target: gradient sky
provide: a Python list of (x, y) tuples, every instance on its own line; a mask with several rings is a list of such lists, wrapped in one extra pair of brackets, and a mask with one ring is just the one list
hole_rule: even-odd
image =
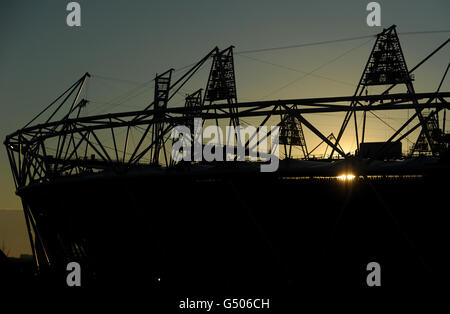
[[(397, 25), (407, 64), (411, 67), (449, 37), (449, 33), (421, 35), (400, 35), (405, 32), (450, 30), (450, 2), (445, 0), (413, 1), (380, 1), (382, 27), (368, 27), (365, 21), (368, 13), (365, 9), (368, 1), (345, 0), (283, 1), (264, 0), (212, 1), (106, 1), (92, 0), (80, 1), (82, 16), (81, 27), (68, 27), (65, 22), (68, 11), (64, 10), (69, 1), (37, 1), (1, 0), (0, 5), (0, 137), (3, 141), (5, 136), (24, 125), (57, 96), (87, 71), (94, 75), (88, 86), (87, 98), (92, 101), (86, 113), (100, 113), (108, 110), (121, 111), (142, 108), (152, 100), (152, 92), (149, 88), (140, 90), (138, 96), (116, 106), (104, 105), (109, 101), (114, 104), (124, 99), (120, 95), (172, 67), (179, 68), (195, 62), (216, 46), (224, 48), (234, 44), (236, 52), (262, 48), (285, 46), (375, 34), (393, 24)], [(374, 41), (363, 39), (327, 45), (236, 55), (235, 62), (239, 99), (243, 101), (263, 99), (274, 99), (348, 95), (353, 93)], [(415, 88), (418, 92), (435, 90), (449, 60), (450, 50), (447, 46), (416, 72)], [(0, 209), (21, 209), (20, 201), (14, 194), (13, 182), (4, 147), (0, 151)], [(13, 249), (12, 256), (29, 249), (11, 240), (24, 236), (23, 224), (5, 217), (12, 215), (2, 213), (0, 217), (0, 244), (4, 239)], [(334, 116), (319, 119), (311, 118), (326, 135), (340, 126)], [(388, 134), (389, 129), (373, 124), (373, 141)], [(310, 76), (302, 78), (302, 71), (312, 71), (340, 55), (344, 56), (313, 73), (324, 77)], [(206, 85), (206, 76), (193, 81), (192, 91)], [(394, 125), (399, 125), (398, 116), (383, 116)], [(448, 91), (450, 86), (448, 79), (441, 90)], [(277, 67), (246, 57), (274, 63)], [(183, 103), (182, 98), (177, 98), (174, 105)], [(122, 82), (106, 78), (122, 78)], [(352, 52), (342, 55), (354, 47)], [(292, 82), (288, 87), (279, 89)]]

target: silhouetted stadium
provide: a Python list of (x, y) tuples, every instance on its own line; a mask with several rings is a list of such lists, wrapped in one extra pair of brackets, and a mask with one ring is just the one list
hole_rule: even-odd
[[(444, 221), (449, 174), (449, 134), (444, 133), (450, 92), (440, 91), (449, 67), (443, 67), (443, 77), (435, 91), (415, 93), (413, 72), (447, 44), (448, 39), (410, 70), (407, 66), (394, 25), (378, 34), (354, 94), (346, 97), (337, 97), (239, 102), (237, 97), (232, 46), (223, 50), (215, 48), (176, 79), (174, 69), (155, 76), (154, 101), (142, 110), (86, 116), (82, 114), (90, 100), (79, 97), (90, 75), (86, 73), (25, 126), (7, 137), (5, 142), (17, 191), (22, 201), (36, 269), (42, 282), (64, 286), (67, 262), (76, 261), (82, 265), (83, 285), (90, 286), (126, 283), (128, 287), (144, 282), (151, 286), (165, 285), (175, 287), (303, 287), (319, 288), (337, 286), (362, 287), (366, 285), (366, 264), (374, 260), (383, 267), (383, 284), (400, 286), (423, 282), (438, 284), (449, 262), (444, 251), (449, 234)], [(260, 172), (260, 165), (268, 162), (258, 154), (255, 160), (237, 158), (236, 147), (232, 147), (231, 161), (174, 161), (171, 155), (172, 144), (171, 131), (176, 125), (186, 125), (192, 130), (195, 116), (202, 118), (205, 124), (238, 127), (248, 119), (259, 120), (254, 126), (277, 125), (279, 129), (280, 166), (276, 172)], [(383, 142), (367, 142), (366, 123), (368, 114), (380, 118), (377, 112), (413, 110), (413, 114)], [(211, 68), (205, 90), (200, 89), (187, 96), (184, 107), (171, 107), (171, 99), (207, 63)], [(309, 120), (324, 113), (344, 113), (345, 117), (337, 134), (324, 134)], [(347, 152), (339, 145), (345, 131), (354, 132), (357, 149), (354, 153)], [(256, 133), (243, 142), (247, 153), (255, 150), (264, 138)], [(419, 134), (411, 150), (405, 153), (401, 143), (416, 130)], [(317, 147), (309, 147), (304, 135), (304, 128), (321, 140)], [(385, 92), (368, 95), (368, 86), (386, 86)], [(396, 85), (405, 85), (405, 93), (389, 93)], [(328, 147), (323, 155), (317, 155), (318, 146)]]

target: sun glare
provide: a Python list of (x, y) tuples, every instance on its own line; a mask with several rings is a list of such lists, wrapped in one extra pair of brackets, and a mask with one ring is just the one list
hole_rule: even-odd
[(344, 175), (337, 176), (337, 179), (344, 181), (350, 181), (354, 179), (355, 179), (355, 175), (351, 174), (342, 174)]

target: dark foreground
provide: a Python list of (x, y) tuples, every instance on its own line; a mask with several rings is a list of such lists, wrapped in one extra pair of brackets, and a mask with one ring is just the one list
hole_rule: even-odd
[[(361, 289), (382, 289), (393, 292), (405, 289), (424, 290), (439, 289), (446, 284), (449, 263), (448, 250), (449, 231), (447, 218), (448, 202), (448, 173), (444, 171), (411, 177), (361, 177), (348, 181), (327, 178), (300, 178), (280, 173), (274, 175), (228, 171), (224, 170), (211, 176), (204, 173), (192, 175), (179, 174), (175, 171), (169, 175), (108, 175), (61, 179), (50, 184), (31, 186), (20, 194), (31, 208), (52, 264), (47, 266), (41, 261), (40, 275), (27, 274), (17, 277), (14, 271), (9, 272), (3, 284), (40, 289), (57, 288), (69, 293), (71, 288), (66, 287), (66, 264), (71, 261), (79, 261), (82, 271), (82, 289), (89, 291), (111, 290), (120, 295), (127, 294), (150, 303), (156, 302), (177, 309), (182, 299), (200, 300), (211, 298), (220, 303), (226, 298), (272, 298), (272, 306), (291, 306), (307, 295), (329, 295)], [(368, 287), (366, 279), (370, 271), (365, 269), (369, 262), (377, 262), (381, 267), (381, 287)]]

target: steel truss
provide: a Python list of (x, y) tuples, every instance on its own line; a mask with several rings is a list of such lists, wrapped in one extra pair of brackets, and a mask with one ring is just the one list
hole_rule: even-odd
[[(449, 102), (450, 92), (439, 92), (447, 70), (437, 91), (416, 94), (412, 84), (411, 73), (447, 44), (447, 40), (411, 70), (407, 70), (394, 25), (379, 34), (357, 88), (353, 96), (244, 102), (238, 102), (237, 98), (232, 47), (221, 51), (216, 47), (172, 84), (173, 69), (155, 77), (154, 101), (142, 110), (86, 116), (81, 115), (83, 108), (90, 104), (88, 99), (79, 99), (84, 86), (90, 75), (86, 73), (24, 127), (7, 136), (4, 142), (11, 167), (15, 184), (18, 191), (32, 184), (46, 182), (58, 177), (108, 170), (123, 171), (136, 167), (171, 167), (175, 165), (168, 150), (171, 130), (178, 125), (185, 125), (192, 128), (194, 118), (199, 117), (206, 121), (237, 126), (240, 120), (250, 117), (262, 117), (261, 127), (265, 125), (271, 117), (279, 120), (278, 126), (282, 126), (288, 117), (295, 119), (301, 127), (309, 130), (331, 149), (330, 160), (336, 152), (343, 158), (349, 157), (349, 153), (344, 151), (339, 143), (353, 115), (357, 145), (364, 142), (367, 112), (414, 109), (415, 113), (386, 141), (386, 145), (379, 152), (380, 156), (390, 142), (400, 141), (417, 129), (421, 130), (422, 142), (428, 142), (433, 155), (438, 156), (443, 148), (448, 149), (448, 143), (436, 145), (436, 140), (431, 138), (428, 128), (442, 110), (450, 109)], [(201, 89), (189, 95), (184, 107), (169, 107), (170, 100), (211, 57), (213, 61), (204, 97)], [(337, 113), (346, 113), (337, 137), (325, 135), (306, 118), (306, 114)], [(28, 205), (24, 203), (24, 210), (33, 250), (39, 244), (39, 233)], [(378, 95), (363, 95), (364, 88), (371, 84), (390, 84), (386, 91)], [(380, 47), (387, 47), (379, 41), (389, 39), (389, 53), (396, 59), (390, 61), (380, 55)], [(389, 94), (390, 90), (398, 83), (406, 85), (408, 93)], [(304, 150), (304, 157), (308, 158), (313, 150), (308, 153), (302, 129), (301, 136), (293, 144), (301, 145)], [(355, 116), (360, 112), (364, 115), (361, 138)], [(43, 123), (32, 124), (51, 108), (56, 108)], [(398, 65), (391, 77), (388, 73), (379, 73), (380, 69), (388, 70)], [(134, 146), (129, 144), (132, 134), (137, 135), (138, 139)], [(432, 110), (428, 115), (421, 114), (424, 109)], [(33, 230), (36, 240), (32, 239), (31, 230)], [(248, 149), (250, 139), (245, 143)]]
[[(365, 86), (372, 84), (381, 84), (379, 77), (385, 77), (386, 73), (377, 74), (378, 68), (386, 69), (392, 67), (392, 63), (380, 66), (377, 62), (380, 58), (380, 41), (387, 38), (394, 43), (390, 53), (395, 50), (395, 59), (404, 60), (395, 31), (395, 25), (379, 34), (354, 96), (300, 99), (275, 100), (251, 102), (237, 102), (232, 51), (233, 46), (221, 51), (216, 47), (173, 84), (171, 82), (173, 69), (155, 77), (154, 101), (143, 110), (137, 111), (104, 114), (92, 116), (81, 116), (82, 109), (90, 102), (85, 99), (78, 99), (89, 76), (88, 72), (76, 82), (23, 128), (6, 137), (5, 143), (16, 187), (21, 188), (33, 182), (43, 182), (55, 177), (112, 168), (124, 169), (144, 164), (163, 165), (167, 166), (174, 165), (167, 150), (168, 138), (173, 127), (182, 124), (193, 128), (193, 117), (199, 117), (206, 121), (211, 120), (217, 123), (228, 120), (231, 126), (239, 122), (239, 118), (254, 117), (263, 117), (262, 127), (270, 117), (279, 117), (279, 126), (284, 126), (286, 117), (294, 117), (298, 124), (307, 128), (332, 149), (331, 157), (335, 152), (345, 159), (349, 154), (340, 147), (339, 142), (352, 116), (361, 111), (365, 118), (367, 112), (415, 109), (415, 114), (404, 123), (386, 142), (400, 141), (420, 127), (422, 142), (425, 138), (431, 121), (435, 121), (439, 112), (448, 108), (449, 92), (415, 93), (410, 78), (410, 74), (446, 44), (449, 40), (435, 50), (420, 63), (406, 74), (406, 64), (400, 64), (400, 70), (387, 77), (395, 81), (386, 91), (378, 95), (362, 95)], [(201, 89), (186, 97), (185, 107), (168, 107), (169, 102), (172, 98), (210, 57), (213, 60), (204, 98)], [(346, 114), (338, 136), (332, 141), (305, 118), (305, 114), (334, 113), (342, 112)], [(407, 83), (408, 93), (394, 94), (387, 93), (398, 83)], [(57, 106), (44, 123), (30, 125), (52, 106)], [(139, 140), (132, 148), (129, 139), (131, 131), (139, 131)], [(440, 153), (433, 148), (440, 147), (430, 135), (430, 147), (435, 155)], [(55, 119), (56, 115), (61, 113), (61, 108), (68, 104), (69, 108), (60, 119)], [(304, 157), (308, 155), (302, 129), (301, 145), (305, 152)], [(48, 142), (56, 143), (56, 149), (50, 154)], [(364, 119), (361, 142), (364, 141), (366, 119)], [(433, 109), (425, 117), (420, 113), (425, 109)], [(358, 145), (358, 130), (355, 117), (355, 133)], [(119, 140), (117, 135), (121, 131), (126, 135)], [(374, 60), (374, 52), (378, 59)], [(349, 105), (341, 104), (349, 101)], [(409, 126), (409, 130), (401, 134)], [(221, 100), (226, 102), (216, 103)]]

